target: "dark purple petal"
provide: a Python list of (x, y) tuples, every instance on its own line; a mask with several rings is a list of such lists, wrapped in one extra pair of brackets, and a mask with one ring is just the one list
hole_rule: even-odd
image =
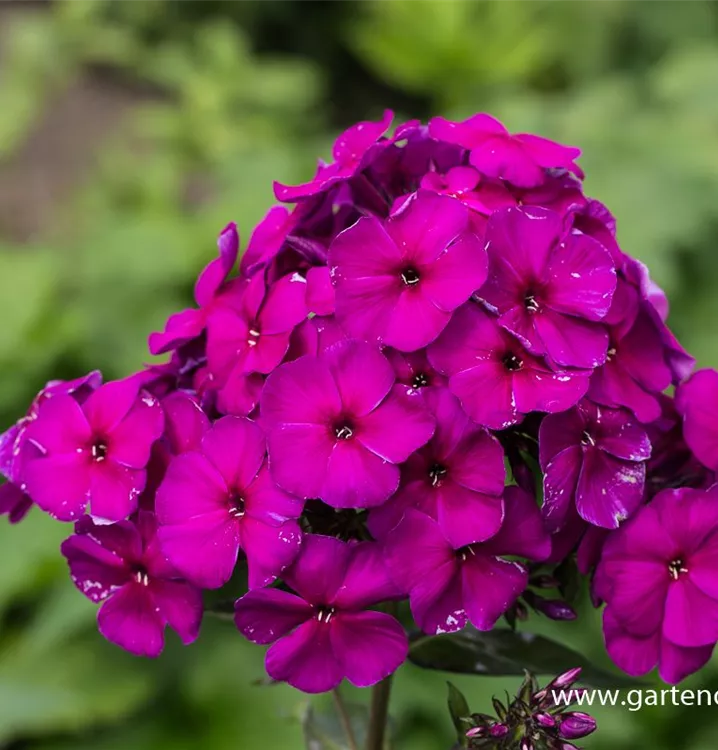
[(304, 538), (300, 554), (292, 566), (282, 575), (285, 582), (307, 601), (317, 605), (327, 605), (333, 602), (344, 581), (351, 558), (351, 546), (335, 538), (316, 534), (308, 534)]
[(240, 534), (240, 544), (247, 557), (249, 589), (256, 589), (269, 585), (295, 560), (299, 552), (302, 539), (301, 529), (296, 521), (287, 521), (280, 526), (271, 526), (246, 515), (239, 524)]
[(314, 613), (313, 608), (302, 599), (290, 593), (277, 589), (261, 589), (248, 592), (235, 603), (235, 623), (239, 631), (249, 640), (258, 644), (272, 643), (290, 632), (295, 628), (312, 617)]
[(468, 554), (461, 567), (463, 600), (465, 610), (471, 623), (478, 629), (484, 631), (491, 630), (499, 619), (509, 608), (528, 585), (528, 574), (524, 566), (517, 562), (505, 560), (481, 554)]
[(387, 614), (379, 612), (338, 612), (330, 623), (330, 635), (332, 648), (336, 658), (340, 663), (347, 679), (357, 687), (370, 687), (393, 673), (406, 659), (408, 652), (408, 640), (403, 628), (397, 620)]
[(149, 591), (147, 586), (134, 582), (126, 585), (116, 592), (103, 604), (98, 613), (98, 625), (100, 633), (109, 641), (136, 655), (154, 658), (159, 656), (164, 646), (164, 622)]
[(291, 633), (279, 639), (269, 650), (266, 657), (266, 671), (272, 679), (285, 682), (306, 693), (319, 693), (331, 690), (339, 684), (345, 675), (343, 667), (335, 654), (331, 640), (331, 623), (321, 622), (315, 618), (305, 622)]
[(203, 606), (201, 590), (185, 582), (154, 579), (149, 582), (149, 590), (161, 616), (170, 627), (175, 630), (184, 644), (188, 645), (197, 639), (202, 618)]

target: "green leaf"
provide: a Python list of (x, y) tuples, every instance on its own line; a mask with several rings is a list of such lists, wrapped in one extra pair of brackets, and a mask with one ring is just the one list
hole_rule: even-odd
[[(348, 750), (349, 748), (346, 732), (336, 710), (319, 711), (308, 705), (302, 717), (302, 724), (305, 742), (306, 750)], [(346, 708), (350, 721), (354, 737), (358, 747), (365, 747), (369, 715), (367, 707), (360, 704), (352, 704), (346, 703)]]
[(526, 632), (516, 632), (506, 629), (497, 629), (483, 634), (471, 627), (457, 633), (431, 637), (422, 635), (412, 640), (409, 657), (410, 661), (423, 668), (457, 673), (490, 676), (523, 675), (527, 670), (533, 673), (555, 675), (579, 665), (583, 669), (581, 680), (583, 684), (605, 688), (619, 688), (638, 684), (638, 682), (621, 675), (613, 674), (589, 664), (583, 656), (569, 648), (540, 635)]
[(450, 715), (457, 733), (457, 739), (460, 746), (463, 747), (467, 746), (466, 733), (468, 726), (465, 722), (466, 717), (469, 717), (471, 712), (467, 701), (462, 692), (451, 682), (447, 682), (448, 690), (448, 697), (447, 702)]

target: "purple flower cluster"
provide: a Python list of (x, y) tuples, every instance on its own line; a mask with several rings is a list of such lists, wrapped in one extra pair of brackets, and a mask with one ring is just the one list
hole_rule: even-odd
[(236, 602), (236, 626), (249, 640), (270, 646), (266, 663), (269, 675), (311, 693), (333, 689), (344, 677), (359, 686), (370, 686), (395, 671), (407, 656), (407, 635), (392, 612), (407, 599), (416, 625), (428, 634), (491, 628), (504, 616), (512, 623), (530, 608), (561, 620), (574, 615), (567, 603), (532, 592), (574, 554), (583, 573), (595, 572), (594, 599), (606, 602), (605, 631), (609, 654), (631, 675), (658, 666), (664, 679), (677, 681), (706, 661), (718, 636), (718, 493), (710, 489), (718, 463), (718, 373), (698, 372), (665, 323), (668, 303), (643, 266), (620, 249), (610, 211), (583, 193), (576, 149), (528, 134), (513, 135), (489, 115), (399, 125), (391, 135), (389, 111), (380, 122), (360, 122), (337, 138), (331, 164), (321, 164), (312, 182), (297, 186), (274, 185), (277, 198), (293, 207), (274, 206), (253, 233), (236, 269), (240, 243), (234, 223), (220, 232), (218, 257), (203, 270), (195, 286), (195, 307), (175, 314), (149, 340), (150, 353), (169, 358), (121, 381), (102, 383), (99, 374), (45, 387), (22, 419), (0, 438), (0, 510), (16, 523), (33, 504), (61, 521), (76, 521), (75, 532), (62, 547), (78, 589), (102, 606), (97, 617), (103, 636), (136, 654), (157, 656), (168, 624), (186, 643), (196, 638), (202, 613), (200, 590), (220, 588), (245, 569), (249, 592)]

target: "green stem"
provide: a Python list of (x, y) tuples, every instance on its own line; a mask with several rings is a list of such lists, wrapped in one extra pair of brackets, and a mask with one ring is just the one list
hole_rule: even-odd
[(358, 746), (354, 734), (351, 723), (351, 719), (338, 687), (333, 689), (333, 694), (337, 710), (342, 726), (346, 735), (347, 742), (350, 750), (358, 750)]
[(366, 750), (384, 750), (389, 703), (391, 692), (393, 676), (391, 675), (373, 687), (372, 691), (369, 724), (367, 739)]

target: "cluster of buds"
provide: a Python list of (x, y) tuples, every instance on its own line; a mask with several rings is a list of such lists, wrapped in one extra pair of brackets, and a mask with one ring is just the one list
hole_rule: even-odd
[(465, 734), (470, 750), (578, 750), (573, 741), (590, 735), (596, 728), (596, 720), (585, 712), (569, 710), (572, 702), (580, 697), (582, 690), (572, 687), (580, 675), (580, 668), (575, 668), (555, 678), (544, 689), (539, 689), (535, 676), (528, 673), (515, 698), (505, 704), (494, 697), (493, 704), (496, 715), (474, 714), (468, 719), (473, 725)]

